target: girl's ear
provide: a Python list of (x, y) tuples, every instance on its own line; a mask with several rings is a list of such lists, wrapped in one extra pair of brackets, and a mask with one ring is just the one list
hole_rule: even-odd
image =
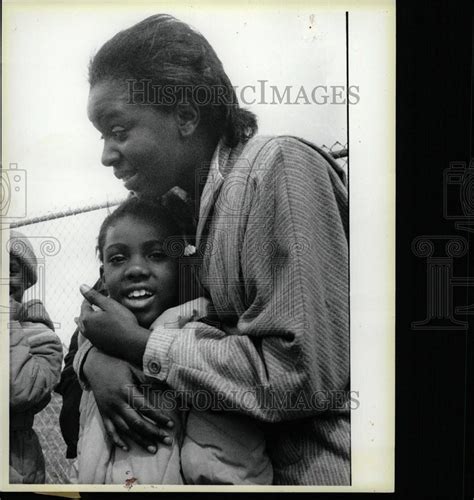
[(190, 103), (178, 103), (174, 111), (177, 121), (178, 128), (180, 133), (182, 137), (189, 137), (193, 135), (197, 128), (199, 124), (200, 120), (200, 115), (198, 107), (194, 104)]

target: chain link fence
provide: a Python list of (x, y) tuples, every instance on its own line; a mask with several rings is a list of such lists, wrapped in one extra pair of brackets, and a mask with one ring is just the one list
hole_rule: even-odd
[[(42, 301), (54, 323), (56, 332), (62, 341), (65, 354), (67, 354), (70, 338), (76, 327), (74, 320), (79, 314), (82, 298), (78, 287), (83, 283), (93, 285), (99, 276), (99, 262), (96, 252), (97, 238), (102, 221), (121, 200), (112, 202), (67, 210), (22, 221), (9, 227), (16, 227), (29, 238), (38, 259), (38, 281), (35, 286), (25, 292), (24, 300), (37, 299)], [(66, 447), (59, 429), (59, 414), (62, 402), (61, 396), (53, 392), (50, 404), (35, 416), (34, 428), (38, 434), (44, 452), (46, 465), (46, 483), (51, 484), (61, 484), (68, 483), (68, 472), (70, 465), (65, 457)], [(336, 142), (330, 146), (322, 145), (322, 149), (328, 152), (347, 171), (347, 145)]]
[(321, 148), (330, 154), (347, 173), (348, 155), (348, 147), (347, 143), (343, 144), (337, 141), (330, 146), (322, 145)]
[(70, 466), (69, 462), (66, 458), (66, 445), (61, 434), (59, 424), (59, 416), (62, 404), (62, 397), (58, 394), (53, 392), (50, 403), (39, 413), (35, 415), (34, 424), (34, 429), (38, 436), (44, 455), (46, 472), (44, 481), (48, 484), (65, 484), (69, 483), (69, 470)]

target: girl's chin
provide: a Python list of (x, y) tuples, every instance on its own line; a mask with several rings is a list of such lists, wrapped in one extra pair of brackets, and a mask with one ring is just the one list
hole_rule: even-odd
[(155, 318), (148, 317), (150, 316), (146, 314), (140, 315), (141, 314), (136, 314), (137, 322), (138, 320), (139, 325), (143, 328), (149, 329)]

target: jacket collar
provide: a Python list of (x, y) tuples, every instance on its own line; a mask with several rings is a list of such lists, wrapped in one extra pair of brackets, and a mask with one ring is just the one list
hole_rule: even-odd
[(232, 149), (225, 145), (222, 140), (218, 144), (212, 158), (205, 185), (200, 198), (199, 217), (196, 235), (196, 246), (198, 247), (202, 238), (206, 222), (215, 203), (228, 171), (227, 166), (229, 157)]

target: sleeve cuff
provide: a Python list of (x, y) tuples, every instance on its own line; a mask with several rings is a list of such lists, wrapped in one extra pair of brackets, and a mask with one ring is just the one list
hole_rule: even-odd
[(143, 370), (144, 374), (159, 380), (163, 382), (167, 379), (172, 361), (170, 354), (171, 346), (175, 339), (180, 333), (180, 329), (170, 329), (159, 326), (153, 329), (148, 340), (143, 358)]

